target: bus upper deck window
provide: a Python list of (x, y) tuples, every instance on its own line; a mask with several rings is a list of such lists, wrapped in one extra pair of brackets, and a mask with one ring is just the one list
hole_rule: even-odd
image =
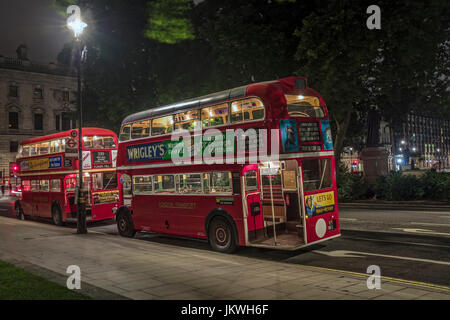
[(30, 154), (30, 147), (29, 145), (25, 145), (24, 147), (23, 145), (22, 153), (22, 157), (28, 157)]
[(179, 113), (174, 116), (175, 130), (175, 131), (182, 130), (193, 130), (200, 127), (199, 111), (198, 110), (195, 110), (186, 112), (182, 113)]
[(158, 118), (152, 120), (151, 131), (151, 135), (154, 136), (160, 135), (167, 134), (171, 133), (173, 129), (173, 116), (167, 116)]
[(203, 127), (209, 127), (221, 125), (228, 123), (228, 103), (218, 105), (209, 107), (201, 109), (201, 118)]
[(119, 140), (122, 141), (126, 141), (130, 140), (130, 133), (131, 125), (129, 124), (122, 126), (120, 131)]
[(136, 122), (132, 124), (131, 133), (131, 139), (138, 139), (148, 137), (150, 136), (150, 120), (144, 120), (142, 121)]
[(44, 155), (44, 154), (48, 154), (49, 152), (49, 143), (47, 142), (41, 142), (39, 145), (39, 154)]
[(103, 137), (103, 144), (105, 149), (112, 149), (116, 148), (116, 145), (114, 141), (114, 138), (110, 136), (105, 136), (107, 137)]
[(231, 122), (233, 123), (245, 121), (259, 120), (264, 118), (264, 107), (262, 101), (256, 98), (251, 98), (247, 99), (239, 100), (232, 102), (231, 107)]
[(30, 145), (30, 153), (31, 157), (32, 155), (36, 155), (37, 153), (37, 147), (34, 143), (33, 145)]
[(288, 111), (290, 116), (308, 117), (319, 118), (324, 117), (324, 113), (318, 98), (314, 96), (307, 96), (291, 94), (287, 94), (285, 95), (287, 103)]

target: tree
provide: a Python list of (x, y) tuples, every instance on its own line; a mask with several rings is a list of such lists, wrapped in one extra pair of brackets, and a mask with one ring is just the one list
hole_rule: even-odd
[(394, 125), (402, 122), (406, 113), (416, 107), (425, 105), (419, 101), (432, 101), (443, 108), (448, 102), (444, 88), (448, 88), (448, 59), (448, 46), (444, 45), (448, 35), (449, 28), (445, 13), (448, 9), (445, 4), (434, 1), (425, 4), (415, 0), (408, 0), (401, 3), (386, 1), (379, 1), (382, 14), (381, 30), (367, 30), (366, 25), (366, 8), (372, 3), (346, 1), (334, 2), (304, 19), (302, 28), (295, 34), (300, 38), (296, 56), (301, 65), (298, 72), (309, 77), (311, 85), (322, 94), (329, 107), (331, 116), (336, 126), (335, 143), (335, 156), (338, 162), (353, 114), (364, 115), (369, 108), (375, 107), (380, 110), (384, 119)]
[(371, 39), (370, 31), (366, 27), (365, 5), (361, 3), (355, 3), (347, 1), (341, 1), (340, 3), (334, 2), (303, 19), (303, 26), (294, 34), (299, 38), (296, 56), (300, 66), (297, 73), (308, 77), (310, 85), (321, 93), (330, 111), (330, 117), (334, 123), (335, 133), (335, 140), (334, 145), (336, 162), (339, 163), (345, 140), (352, 117), (357, 117), (357, 110), (365, 114), (367, 99), (369, 92), (364, 84), (369, 76), (368, 66), (374, 57), (376, 46)]

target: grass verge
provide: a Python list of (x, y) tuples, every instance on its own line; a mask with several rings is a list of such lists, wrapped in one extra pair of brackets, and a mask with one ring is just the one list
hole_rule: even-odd
[(87, 296), (45, 279), (6, 262), (0, 261), (0, 299), (3, 300), (87, 300), (91, 298)]

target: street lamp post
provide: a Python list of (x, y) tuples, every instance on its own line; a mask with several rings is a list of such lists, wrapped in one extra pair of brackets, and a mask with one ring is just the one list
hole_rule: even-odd
[(83, 140), (82, 137), (82, 116), (81, 71), (81, 67), (82, 53), (80, 36), (87, 25), (81, 20), (80, 9), (77, 5), (72, 5), (67, 8), (67, 13), (70, 15), (67, 20), (67, 26), (74, 32), (76, 50), (75, 63), (77, 71), (77, 101), (78, 123), (78, 158), (79, 174), (77, 196), (77, 234), (87, 234), (86, 219), (85, 200), (83, 190), (82, 145)]

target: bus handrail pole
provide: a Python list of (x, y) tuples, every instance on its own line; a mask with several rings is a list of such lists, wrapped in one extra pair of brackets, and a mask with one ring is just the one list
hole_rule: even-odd
[(272, 177), (273, 176), (269, 175), (270, 189), (271, 196), (271, 200), (272, 218), (273, 225), (274, 239), (274, 245), (277, 245), (276, 236), (275, 216), (274, 211), (273, 193), (272, 188)]

